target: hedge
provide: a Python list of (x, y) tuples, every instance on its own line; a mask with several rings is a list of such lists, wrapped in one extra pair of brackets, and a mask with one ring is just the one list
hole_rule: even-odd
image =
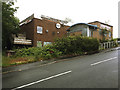
[(56, 48), (56, 49), (60, 51), (64, 54), (72, 54), (75, 53), (73, 54), (77, 53), (79, 54), (80, 53), (85, 52), (98, 51), (99, 49), (99, 41), (95, 38), (88, 37), (76, 36), (67, 36), (69, 37), (58, 38), (55, 40), (54, 45)]

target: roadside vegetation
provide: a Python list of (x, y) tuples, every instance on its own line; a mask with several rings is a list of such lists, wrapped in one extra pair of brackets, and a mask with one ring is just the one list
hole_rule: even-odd
[[(34, 47), (26, 48), (16, 49), (12, 50), (15, 51), (15, 54), (9, 57), (6, 56), (5, 52), (3, 52), (2, 59), (2, 66), (5, 67), (15, 65), (23, 64), (33, 62), (44, 60), (48, 60), (55, 59), (62, 57), (67, 57), (78, 56), (88, 54), (92, 54), (98, 52), (99, 52), (100, 49), (99, 48), (100, 42), (95, 38), (79, 36), (66, 36), (68, 37), (57, 38), (54, 42), (54, 43), (41, 47)], [(112, 39), (114, 40), (110, 40), (116, 42), (116, 39)], [(114, 47), (118, 46), (117, 45), (117, 43), (116, 43)], [(108, 42), (107, 40), (103, 42)]]
[(4, 67), (13, 65), (17, 65), (25, 63), (35, 62), (36, 61), (47, 60), (54, 59), (64, 56), (75, 56), (79, 55), (88, 54), (96, 52), (98, 52), (99, 48), (99, 41), (97, 39), (88, 37), (76, 36), (67, 36), (69, 37), (57, 38), (54, 43), (43, 47), (33, 47), (29, 48), (15, 49), (15, 54), (9, 57), (6, 57), (4, 54), (2, 57), (2, 66)]

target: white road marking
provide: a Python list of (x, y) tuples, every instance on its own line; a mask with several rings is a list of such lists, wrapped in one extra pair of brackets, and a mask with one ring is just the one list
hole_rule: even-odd
[(31, 85), (45, 81), (59, 76), (67, 74), (73, 72), (71, 71), (67, 71), (56, 75), (51, 76), (47, 78), (36, 81), (28, 84), (17, 87), (11, 90), (14, 90), (26, 87)]
[(104, 62), (109, 61), (113, 59), (116, 59), (118, 57), (114, 57), (112, 58), (111, 58), (101, 61), (91, 64), (91, 66), (93, 66)]

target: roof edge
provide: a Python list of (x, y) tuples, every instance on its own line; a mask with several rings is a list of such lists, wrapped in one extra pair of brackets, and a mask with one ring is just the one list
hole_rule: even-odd
[(99, 21), (92, 21), (94, 22), (89, 22), (88, 24), (97, 22), (108, 26), (113, 27), (113, 26)]

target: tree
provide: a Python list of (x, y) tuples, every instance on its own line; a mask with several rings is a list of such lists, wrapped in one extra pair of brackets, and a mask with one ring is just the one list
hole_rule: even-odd
[(0, 0), (0, 54), (2, 50), (2, 1)]
[(2, 2), (2, 48), (3, 50), (7, 49), (11, 49), (13, 45), (12, 46), (13, 42), (13, 38), (12, 35), (17, 33), (19, 29), (19, 19), (18, 18), (14, 16), (14, 13), (17, 11), (18, 7), (13, 8), (12, 5), (13, 7), (14, 3), (13, 1), (5, 1), (7, 2)]

